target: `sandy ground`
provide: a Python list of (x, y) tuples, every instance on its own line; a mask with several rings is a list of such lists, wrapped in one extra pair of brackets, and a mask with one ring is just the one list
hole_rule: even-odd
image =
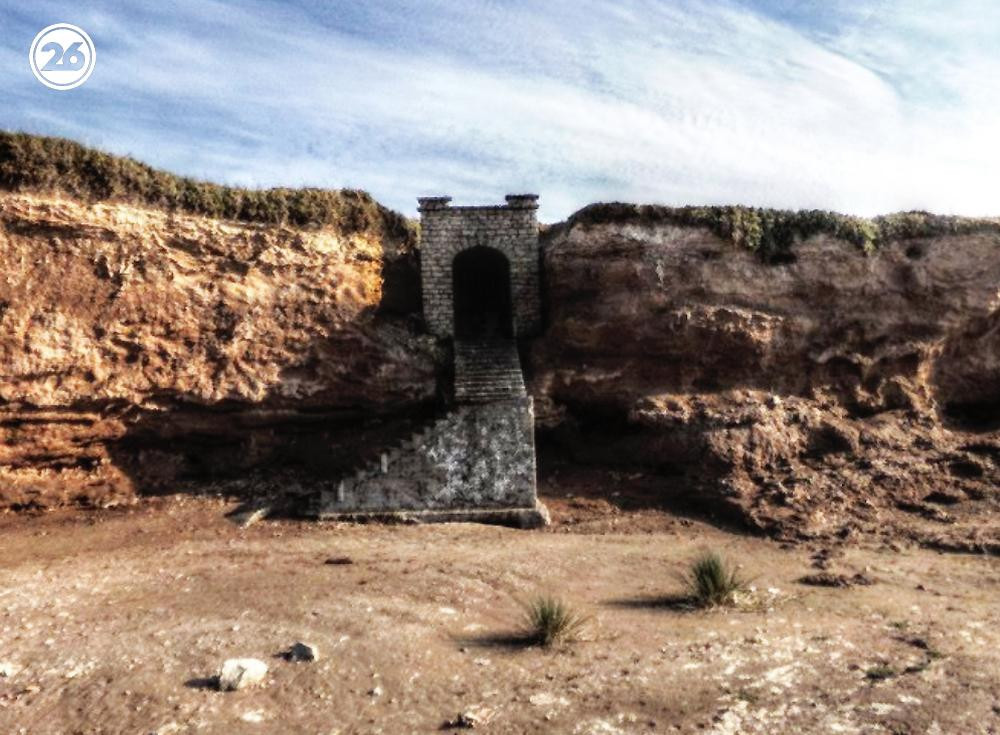
[[(827, 565), (836, 572), (865, 572), (876, 584), (849, 588), (815, 588), (795, 582), (825, 556), (819, 548), (786, 547), (652, 509), (630, 509), (562, 495), (548, 498), (558, 524), (542, 532), (465, 525), (381, 526), (268, 521), (241, 530), (222, 516), (231, 505), (219, 499), (162, 498), (120, 511), (60, 512), (0, 517), (0, 674), (0, 733), (412, 733), (443, 731), (460, 712), (477, 712), (489, 720), (476, 729), (496, 733), (942, 733), (959, 735), (1000, 732), (1000, 569), (995, 558), (861, 545), (829, 552)], [(663, 603), (680, 589), (675, 575), (703, 548), (719, 549), (740, 562), (758, 590), (741, 610), (694, 611)], [(561, 595), (592, 617), (582, 641), (554, 650), (520, 646), (511, 637), (519, 625), (520, 601), (540, 591)], [(215, 691), (210, 679), (225, 658), (238, 656), (263, 658), (271, 669), (260, 688), (227, 693)], [(313, 663), (289, 663), (278, 654), (299, 639), (318, 645), (323, 658)], [(331, 557), (345, 557), (352, 563), (326, 564)]]

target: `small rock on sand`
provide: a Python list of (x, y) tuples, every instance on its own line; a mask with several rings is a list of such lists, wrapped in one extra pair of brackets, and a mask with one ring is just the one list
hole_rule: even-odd
[(232, 691), (256, 685), (262, 682), (268, 671), (267, 665), (262, 660), (251, 658), (227, 659), (223, 664), (218, 677), (218, 687), (220, 691)]
[(20, 671), (21, 667), (10, 662), (0, 662), (0, 678), (9, 678), (14, 676)]
[(181, 726), (175, 722), (170, 722), (160, 726), (154, 730), (150, 731), (149, 735), (172, 735), (181, 731)]
[(801, 577), (798, 581), (799, 583), (812, 586), (839, 587), (868, 586), (874, 584), (874, 580), (861, 573), (857, 573), (852, 576), (825, 571), (818, 573), (811, 574)]
[(350, 565), (354, 563), (350, 557), (344, 556), (334, 556), (326, 559), (324, 563), (328, 565)]
[(547, 692), (540, 692), (529, 697), (529, 701), (533, 706), (545, 707), (554, 705), (561, 706), (569, 705), (569, 701), (563, 697), (559, 697)]
[(313, 662), (318, 660), (320, 655), (317, 647), (308, 643), (302, 642), (296, 642), (285, 652), (285, 658), (290, 661), (297, 662)]
[(443, 726), (444, 729), (455, 728), (462, 728), (471, 729), (482, 726), (488, 723), (492, 717), (493, 713), (491, 709), (484, 707), (473, 707), (467, 709), (460, 713), (452, 720), (446, 721)]

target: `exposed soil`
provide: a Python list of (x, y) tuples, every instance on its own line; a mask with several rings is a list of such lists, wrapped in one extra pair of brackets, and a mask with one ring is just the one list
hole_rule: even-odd
[[(585, 477), (547, 471), (542, 482), (556, 522), (549, 530), (528, 532), (472, 525), (392, 526), (266, 521), (242, 530), (225, 519), (226, 500), (180, 497), (154, 498), (120, 510), (8, 515), (0, 519), (0, 671), (0, 733), (402, 733), (439, 731), (463, 712), (487, 717), (476, 729), (496, 733), (1000, 733), (1000, 571), (991, 557), (940, 553), (914, 547), (781, 545), (657, 510), (637, 489), (609, 490), (605, 500), (575, 490)], [(739, 563), (757, 588), (738, 610), (693, 611), (676, 602), (683, 565), (704, 548), (717, 548)], [(519, 601), (539, 592), (560, 594), (592, 617), (582, 640), (554, 651), (518, 644)], [(262, 688), (226, 693), (215, 691), (210, 680), (225, 658), (248, 656), (264, 659), (271, 669)], [(316, 663), (290, 663), (277, 655), (299, 639), (318, 645), (322, 658)], [(808, 586), (795, 581), (820, 572), (872, 580), (871, 585)]]

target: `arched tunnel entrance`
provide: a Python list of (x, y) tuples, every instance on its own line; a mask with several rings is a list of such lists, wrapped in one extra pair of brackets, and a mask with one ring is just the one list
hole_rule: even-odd
[(454, 258), (452, 270), (455, 335), (457, 339), (477, 339), (513, 336), (513, 326), (510, 275), (510, 265), (505, 255), (496, 249), (484, 246), (477, 246), (461, 252)]

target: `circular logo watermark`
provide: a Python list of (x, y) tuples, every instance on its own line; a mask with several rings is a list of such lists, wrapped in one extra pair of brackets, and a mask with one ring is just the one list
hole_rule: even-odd
[(46, 27), (35, 36), (29, 51), (29, 62), (33, 73), (40, 82), (50, 88), (58, 90), (66, 90), (81, 86), (90, 76), (96, 63), (96, 49), (88, 34), (77, 26), (66, 23), (58, 23)]

